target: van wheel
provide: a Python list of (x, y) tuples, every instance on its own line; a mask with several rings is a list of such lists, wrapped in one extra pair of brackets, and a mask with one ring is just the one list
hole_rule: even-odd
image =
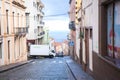
[(53, 58), (54, 56), (53, 55), (49, 55), (49, 58)]

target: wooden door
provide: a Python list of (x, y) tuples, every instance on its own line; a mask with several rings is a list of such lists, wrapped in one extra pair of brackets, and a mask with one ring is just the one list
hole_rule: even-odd
[(85, 70), (86, 72), (89, 67), (89, 29), (85, 29), (85, 56), (86, 62), (85, 66)]

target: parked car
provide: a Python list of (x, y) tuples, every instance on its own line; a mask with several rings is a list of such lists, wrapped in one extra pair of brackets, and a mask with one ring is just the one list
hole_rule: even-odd
[(63, 51), (56, 53), (56, 57), (63, 57), (64, 55), (63, 56)]
[(54, 50), (51, 50), (49, 54), (49, 57), (52, 58), (56, 56), (56, 54)]

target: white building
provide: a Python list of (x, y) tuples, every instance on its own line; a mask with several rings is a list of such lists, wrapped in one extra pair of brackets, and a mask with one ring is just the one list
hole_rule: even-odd
[(42, 44), (44, 35), (45, 33), (43, 29), (44, 23), (42, 20), (44, 15), (44, 12), (43, 14), (42, 10), (44, 6), (43, 3), (39, 0), (25, 0), (25, 4), (27, 8), (26, 11), (26, 19), (27, 21), (26, 26), (28, 27), (27, 42), (29, 44)]
[(23, 0), (0, 0), (0, 66), (4, 65), (8, 65), (13, 63), (22, 62), (20, 61), (25, 61), (27, 60), (26, 43), (26, 35), (25, 16), (24, 18), (25, 14), (25, 10), (26, 8), (24, 4), (25, 1)]

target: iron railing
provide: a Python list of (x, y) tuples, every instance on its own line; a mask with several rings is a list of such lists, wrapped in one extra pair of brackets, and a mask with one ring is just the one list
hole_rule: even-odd
[(14, 29), (14, 33), (17, 35), (24, 33), (26, 34), (28, 30), (27, 29), (29, 28), (25, 27), (15, 27)]
[(39, 33), (38, 36), (44, 35), (45, 33), (45, 31), (43, 31)]

